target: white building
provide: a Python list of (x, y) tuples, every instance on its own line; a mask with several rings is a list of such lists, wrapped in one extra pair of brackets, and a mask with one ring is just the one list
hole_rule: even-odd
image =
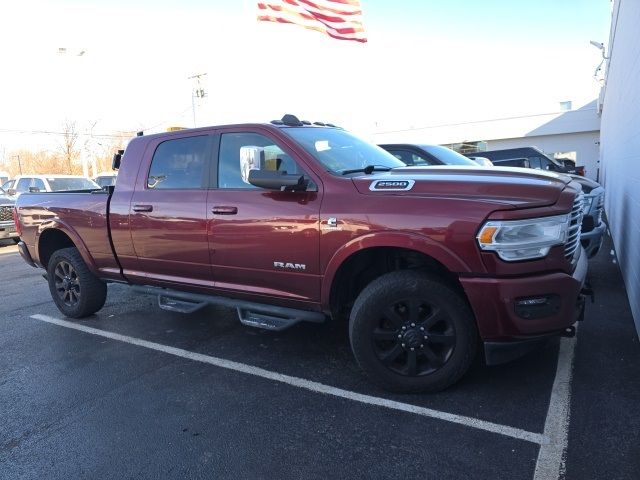
[(482, 121), (453, 124), (375, 134), (374, 141), (378, 143), (423, 143), (440, 144), (455, 147), (460, 144), (477, 144), (485, 150), (534, 146), (551, 156), (570, 158), (576, 161), (576, 165), (585, 165), (587, 177), (598, 178), (600, 119), (596, 110), (596, 100), (576, 110), (572, 110)]
[(635, 0), (614, 1), (605, 83), (600, 98), (602, 109), (602, 139), (601, 150), (602, 180), (606, 190), (605, 205), (609, 225), (637, 329), (640, 333), (640, 57), (640, 2)]

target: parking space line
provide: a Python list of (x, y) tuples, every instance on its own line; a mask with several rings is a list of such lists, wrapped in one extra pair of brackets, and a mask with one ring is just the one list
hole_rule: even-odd
[(544, 435), (550, 442), (541, 445), (538, 456), (533, 480), (540, 480), (559, 479), (564, 477), (565, 471), (566, 453), (568, 445), (568, 431), (570, 416), (571, 382), (577, 336), (571, 338), (562, 338), (558, 356), (556, 374), (553, 385), (544, 428)]
[(478, 419), (431, 409), (414, 405), (350, 391), (304, 379), (266, 370), (261, 368), (224, 359), (152, 342), (137, 338), (103, 330), (41, 314), (35, 314), (30, 317), (36, 320), (138, 346), (183, 358), (283, 383), (313, 392), (325, 394), (366, 404), (441, 420), (541, 445), (548, 443), (548, 439), (545, 435)]

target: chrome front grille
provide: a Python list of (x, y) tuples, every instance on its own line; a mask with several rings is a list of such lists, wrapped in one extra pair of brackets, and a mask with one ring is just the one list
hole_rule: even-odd
[(0, 222), (13, 221), (13, 214), (12, 216), (13, 206), (11, 205), (2, 205), (4, 206), (0, 206)]
[(572, 259), (580, 244), (580, 236), (583, 212), (584, 195), (581, 193), (575, 198), (570, 215), (569, 229), (567, 239), (565, 243), (565, 258)]
[(601, 220), (603, 211), (604, 211), (604, 193), (598, 197), (597, 211), (596, 216), (596, 224), (599, 224)]

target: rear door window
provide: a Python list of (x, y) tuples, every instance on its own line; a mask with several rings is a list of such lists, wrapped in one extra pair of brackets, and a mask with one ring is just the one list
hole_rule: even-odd
[(389, 150), (387, 151), (406, 164), (410, 166), (418, 166), (433, 165), (435, 162), (425, 156), (419, 154), (408, 150), (394, 149), (396, 150)]
[(543, 164), (542, 161), (541, 157), (529, 157), (529, 161), (530, 165), (531, 168), (540, 169), (545, 169), (547, 164)]
[(147, 189), (198, 189), (206, 188), (207, 181), (205, 174), (209, 156), (209, 136), (195, 136), (190, 137), (168, 140), (159, 144), (154, 153), (147, 180)]
[(42, 192), (46, 191), (46, 189), (45, 184), (43, 180), (39, 178), (34, 178), (32, 182), (31, 183), (30, 187), (35, 188)]

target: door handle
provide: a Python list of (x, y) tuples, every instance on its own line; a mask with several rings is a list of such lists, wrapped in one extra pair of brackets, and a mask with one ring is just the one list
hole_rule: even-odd
[(238, 210), (237, 207), (233, 206), (216, 206), (212, 208), (212, 212), (213, 214), (224, 215), (233, 215), (237, 214)]
[(153, 210), (153, 206), (151, 205), (147, 205), (135, 204), (133, 207), (133, 211), (136, 212), (152, 212)]

